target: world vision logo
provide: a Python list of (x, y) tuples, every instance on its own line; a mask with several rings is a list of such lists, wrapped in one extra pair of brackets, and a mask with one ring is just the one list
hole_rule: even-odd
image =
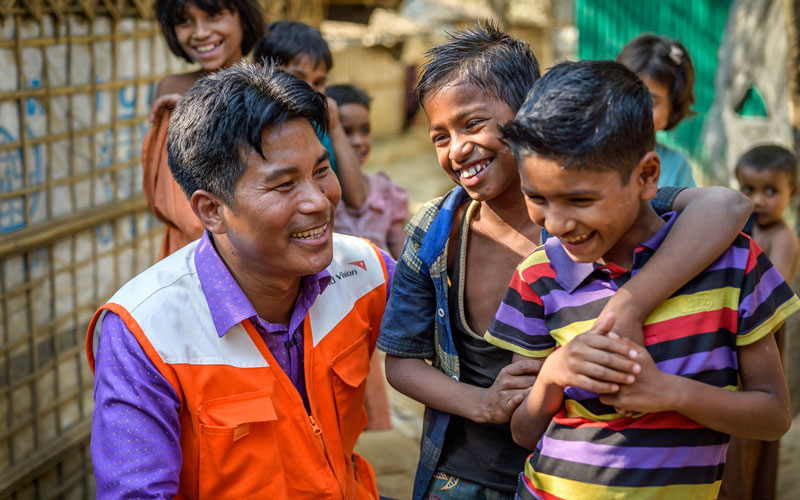
[[(334, 284), (340, 280), (358, 275), (359, 273), (358, 269), (347, 269), (333, 275), (330, 284)], [(366, 263), (362, 260), (358, 261), (350, 262), (347, 264), (362, 269), (366, 272)]]

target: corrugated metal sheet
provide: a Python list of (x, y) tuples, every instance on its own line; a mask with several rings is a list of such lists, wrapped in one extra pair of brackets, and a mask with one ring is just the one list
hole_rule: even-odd
[(579, 54), (580, 59), (613, 59), (628, 40), (643, 32), (652, 32), (681, 40), (690, 52), (696, 71), (695, 93), (697, 100), (693, 108), (698, 115), (683, 120), (675, 130), (659, 134), (659, 141), (681, 148), (696, 161), (701, 161), (700, 139), (704, 117), (710, 108), (714, 97), (714, 83), (718, 50), (732, 0), (663, 0), (659, 1), (627, 0), (575, 0), (576, 12), (576, 24), (580, 33)]

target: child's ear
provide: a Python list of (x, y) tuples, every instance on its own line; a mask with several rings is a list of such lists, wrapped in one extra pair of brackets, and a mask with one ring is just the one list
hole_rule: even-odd
[(656, 152), (652, 151), (645, 154), (640, 160), (635, 170), (638, 174), (642, 187), (641, 197), (645, 200), (649, 200), (655, 197), (658, 189), (658, 182), (660, 174), (660, 158)]
[(230, 211), (230, 207), (217, 196), (209, 191), (203, 190), (197, 190), (191, 195), (190, 202), (193, 211), (198, 218), (205, 229), (214, 234), (221, 234), (227, 232), (225, 215), (226, 211)]

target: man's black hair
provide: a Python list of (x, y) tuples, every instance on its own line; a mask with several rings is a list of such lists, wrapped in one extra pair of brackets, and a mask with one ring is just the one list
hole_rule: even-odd
[(328, 45), (322, 36), (319, 30), (305, 23), (296, 21), (278, 20), (269, 24), (257, 43), (254, 50), (254, 62), (261, 63), (272, 61), (281, 66), (287, 65), (298, 56), (306, 55), (310, 57), (316, 66), (324, 62), (329, 72), (333, 66), (333, 59)]
[(510, 144), (519, 164), (522, 158), (532, 155), (555, 161), (565, 168), (571, 167), (617, 171), (625, 184), (641, 158), (655, 147), (655, 136), (650, 92), (641, 80), (623, 65), (612, 61), (581, 61), (557, 64), (538, 80), (512, 122), (503, 127), (503, 133)]
[(778, 145), (771, 144), (769, 145), (760, 145), (752, 148), (742, 155), (737, 162), (735, 170), (737, 175), (740, 169), (747, 167), (757, 171), (772, 170), (776, 170), (788, 174), (791, 188), (796, 187), (797, 177), (798, 160), (797, 156), (787, 149)]
[(326, 96), (332, 98), (340, 106), (347, 104), (358, 104), (370, 109), (370, 103), (371, 99), (365, 91), (355, 85), (347, 84), (338, 84), (336, 85), (328, 86), (325, 92)]
[(216, 195), (231, 207), (235, 207), (233, 196), (235, 184), (247, 167), (247, 156), (255, 152), (265, 159), (262, 133), (268, 128), (281, 126), (289, 120), (299, 118), (307, 120), (313, 127), (328, 130), (328, 117), (325, 97), (300, 80), (270, 65), (256, 65), (241, 63), (229, 68), (215, 72), (197, 81), (184, 95), (177, 105), (170, 118), (167, 143), (168, 163), (174, 178), (188, 197), (198, 189), (206, 190)]
[(488, 96), (504, 101), (513, 111), (519, 109), (532, 85), (540, 75), (538, 61), (527, 43), (514, 38), (503, 32), (500, 25), (495, 22), (487, 20), (475, 23), (473, 28), (448, 34), (448, 41), (426, 51), (427, 61), (424, 65), (416, 90), (419, 101), (424, 108), (426, 97), (451, 84), (464, 83), (476, 86)]
[(260, 38), (264, 30), (264, 15), (258, 0), (156, 0), (154, 6), (157, 18), (170, 50), (177, 56), (190, 62), (194, 62), (185, 52), (178, 41), (175, 31), (175, 26), (181, 23), (186, 17), (186, 10), (190, 5), (206, 12), (211, 15), (216, 14), (225, 9), (238, 12), (242, 30), (242, 55), (248, 54)]

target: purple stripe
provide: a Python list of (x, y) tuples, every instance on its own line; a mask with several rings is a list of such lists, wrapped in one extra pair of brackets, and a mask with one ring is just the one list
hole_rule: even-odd
[(750, 250), (749, 248), (733, 247), (729, 247), (729, 249), (716, 261), (706, 268), (704, 272), (716, 271), (717, 270), (731, 268), (745, 269), (746, 267)]
[(580, 293), (570, 293), (564, 290), (555, 289), (541, 298), (545, 306), (545, 310), (547, 314), (552, 314), (565, 307), (575, 307), (582, 306), (591, 302), (609, 297), (615, 293), (614, 289), (609, 288), (609, 284), (599, 281), (592, 282), (581, 288)]
[(703, 371), (737, 367), (737, 360), (735, 350), (728, 346), (722, 346), (710, 351), (706, 351), (664, 361), (657, 363), (658, 368), (662, 371), (669, 374), (682, 375), (695, 374)]
[(715, 466), (724, 462), (727, 448), (727, 444), (704, 446), (648, 447), (616, 446), (577, 441), (557, 440), (543, 435), (542, 455), (575, 463), (604, 467), (624, 468), (642, 468), (646, 469)]
[(752, 292), (746, 297), (740, 300), (739, 313), (740, 319), (748, 317), (754, 314), (759, 305), (766, 301), (770, 296), (774, 290), (784, 283), (784, 279), (775, 267), (771, 267), (759, 277), (759, 281)]
[(505, 303), (501, 303), (496, 316), (496, 320), (500, 322), (513, 327), (525, 333), (529, 336), (545, 335), (549, 335), (549, 331), (543, 319), (539, 318), (528, 318), (523, 315), (521, 311)]
[(580, 401), (592, 399), (598, 397), (597, 393), (578, 387), (574, 386), (567, 386), (564, 392), (566, 397), (576, 401)]

